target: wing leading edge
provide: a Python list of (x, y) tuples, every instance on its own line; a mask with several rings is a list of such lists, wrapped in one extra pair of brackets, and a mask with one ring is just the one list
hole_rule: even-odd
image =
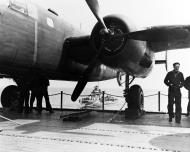
[[(179, 49), (190, 48), (190, 26), (178, 25), (176, 26), (161, 26), (153, 27), (144, 32), (145, 33), (147, 32), (148, 34), (143, 35), (146, 37), (147, 35), (147, 43), (150, 49), (154, 51), (155, 53), (158, 52), (175, 49)], [(152, 31), (152, 33), (147, 31)], [(150, 33), (152, 34), (149, 34)]]

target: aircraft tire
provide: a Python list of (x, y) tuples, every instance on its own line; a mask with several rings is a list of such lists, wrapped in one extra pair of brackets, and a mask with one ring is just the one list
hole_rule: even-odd
[(140, 111), (141, 112), (145, 111), (144, 110), (144, 96), (142, 88), (138, 85), (134, 85), (130, 87), (128, 95), (128, 108), (131, 109), (136, 109)]
[(18, 87), (19, 86), (13, 85), (9, 85), (11, 86), (7, 86), (2, 92), (1, 97), (1, 103), (3, 108), (10, 108), (10, 110), (16, 110), (18, 109), (19, 99), (20, 91)]

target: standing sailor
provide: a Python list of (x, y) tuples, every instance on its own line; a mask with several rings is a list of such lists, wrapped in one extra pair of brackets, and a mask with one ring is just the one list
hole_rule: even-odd
[(164, 82), (168, 87), (169, 85), (168, 94), (168, 106), (169, 122), (172, 122), (172, 118), (174, 118), (173, 106), (175, 103), (175, 111), (176, 109), (175, 115), (175, 119), (176, 123), (180, 123), (181, 121), (181, 93), (180, 88), (183, 87), (184, 82), (184, 78), (183, 73), (179, 71), (180, 63), (177, 62), (173, 64), (173, 68), (174, 68), (172, 71), (168, 72), (164, 80)]

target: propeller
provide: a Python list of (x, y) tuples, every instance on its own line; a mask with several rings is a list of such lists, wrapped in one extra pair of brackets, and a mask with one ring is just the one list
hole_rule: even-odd
[[(72, 102), (73, 101), (76, 101), (77, 99), (80, 95), (86, 85), (93, 70), (97, 63), (97, 59), (98, 59), (104, 46), (105, 40), (102, 40), (100, 47), (97, 53), (92, 60), (85, 71), (84, 71), (83, 75), (79, 81), (78, 82), (75, 88), (71, 97)], [(86, 0), (86, 2), (89, 7), (96, 18), (102, 27), (103, 28), (100, 32), (103, 34), (108, 34), (109, 32), (103, 20), (103, 18), (100, 13), (100, 11), (99, 4), (97, 0)]]

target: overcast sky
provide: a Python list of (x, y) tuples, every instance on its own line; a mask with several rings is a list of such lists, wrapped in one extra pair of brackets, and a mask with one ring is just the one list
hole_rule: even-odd
[[(145, 27), (157, 25), (187, 24), (190, 24), (190, 0), (103, 0), (99, 1), (103, 16), (104, 15), (117, 13), (126, 15), (131, 21), (135, 23), (137, 27)], [(83, 30), (89, 33), (96, 22), (96, 20), (84, 0), (31, 0), (46, 8), (52, 8), (58, 12), (61, 16), (69, 21), (79, 27), (82, 25), (82, 30)], [(153, 71), (148, 78), (141, 80), (134, 81), (141, 84), (143, 88), (147, 89), (151, 89), (153, 87), (152, 84), (155, 84), (153, 89), (161, 90), (162, 89), (166, 89), (165, 85), (163, 84), (163, 80), (166, 74), (165, 67), (164, 65), (160, 65), (155, 67)], [(168, 56), (169, 60), (168, 65), (170, 70), (172, 70), (172, 66), (173, 62), (178, 61), (182, 64), (180, 69), (184, 74), (185, 77), (190, 75), (190, 70), (189, 65), (190, 59), (190, 49), (186, 49), (184, 50), (179, 50), (169, 51)], [(117, 89), (116, 79), (111, 81), (107, 81), (98, 83), (104, 87), (111, 87), (114, 85)], [(53, 82), (52, 85), (57, 86), (57, 85), (70, 86), (74, 87), (75, 83), (61, 82), (63, 83), (57, 82)], [(157, 56), (157, 58), (164, 58), (164, 54), (162, 54)]]

